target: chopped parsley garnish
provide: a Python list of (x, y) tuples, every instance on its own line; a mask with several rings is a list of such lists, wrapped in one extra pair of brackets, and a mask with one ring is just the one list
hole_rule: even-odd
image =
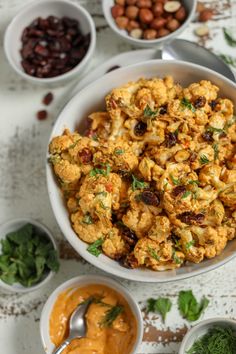
[(200, 157), (200, 161), (199, 159), (201, 165), (208, 164), (210, 162), (207, 156), (205, 155), (201, 155)]
[(179, 185), (180, 184), (180, 180), (175, 178), (174, 178), (172, 174), (170, 174), (170, 177), (174, 185)]
[(182, 261), (176, 254), (174, 250), (173, 255), (173, 259), (176, 264), (182, 264)]
[(83, 218), (82, 221), (83, 223), (89, 225), (93, 224), (93, 220), (90, 214), (86, 214)]
[(184, 97), (181, 101), (181, 105), (186, 108), (192, 111), (193, 112), (197, 111), (196, 110), (192, 104), (189, 100), (190, 99), (188, 99)]
[(198, 185), (201, 183), (197, 180), (190, 180), (189, 179), (188, 184), (194, 185), (194, 184)]
[(104, 204), (103, 201), (102, 202), (100, 199), (99, 204), (101, 207), (101, 208), (105, 210), (109, 209), (109, 207)]
[(187, 354), (221, 354), (223, 353), (232, 354), (236, 353), (236, 337), (235, 333), (231, 327), (226, 327), (214, 326), (208, 330), (205, 334), (196, 339), (192, 346), (187, 352)]
[(160, 260), (160, 258), (156, 252), (152, 247), (148, 246), (148, 252), (152, 258), (153, 258), (158, 261)]
[(100, 191), (102, 192), (97, 192), (96, 195), (100, 195), (106, 197), (107, 196), (107, 192), (105, 191)]
[(124, 150), (122, 149), (115, 149), (114, 153), (116, 154), (114, 155), (120, 155), (124, 154)]
[(180, 291), (178, 298), (178, 304), (179, 310), (182, 316), (188, 320), (190, 321), (194, 321), (198, 320), (201, 315), (208, 305), (209, 304), (209, 300), (207, 298), (203, 297), (201, 301), (202, 302), (197, 302), (197, 301), (191, 290), (187, 290), (189, 291)]
[(120, 314), (124, 311), (124, 307), (120, 305), (117, 305), (110, 308), (110, 309), (106, 311), (105, 315), (100, 324), (102, 328), (103, 327), (111, 327), (112, 324)]
[(111, 168), (109, 164), (106, 164), (104, 165), (105, 169), (97, 168), (96, 166), (95, 168), (91, 170), (89, 175), (93, 177), (96, 176), (100, 174), (104, 176), (108, 176), (110, 174)]
[(167, 298), (163, 298), (161, 297), (157, 299), (150, 298), (147, 302), (147, 312), (157, 312), (161, 314), (163, 321), (165, 321), (167, 313), (171, 310), (172, 305), (171, 301)]
[(191, 191), (185, 191), (182, 196), (181, 199), (184, 199), (188, 197), (191, 193)]
[(194, 247), (195, 241), (196, 240), (190, 240), (192, 241), (187, 242), (185, 245), (186, 250), (189, 250), (193, 245)]
[(236, 123), (236, 116), (234, 116), (225, 124), (224, 129), (226, 129), (226, 130)]
[(149, 105), (146, 105), (146, 106), (143, 112), (144, 117), (154, 119), (157, 115), (159, 111), (158, 109), (154, 111), (151, 109)]
[(102, 252), (102, 251), (101, 247), (104, 241), (103, 238), (101, 238), (97, 240), (93, 243), (88, 246), (87, 251), (96, 257), (98, 257)]
[(147, 183), (143, 181), (139, 181), (133, 174), (132, 176), (132, 180), (133, 178), (132, 185), (132, 190), (134, 191), (138, 189), (143, 189), (149, 186), (148, 185)]
[(223, 129), (210, 126), (208, 128), (207, 126), (207, 131), (209, 131), (215, 133), (222, 134), (220, 133), (225, 133), (225, 130)]
[(76, 140), (73, 144), (72, 144), (67, 148), (69, 149), (73, 149), (78, 143), (81, 139)]
[(234, 47), (236, 47), (236, 39), (234, 38), (233, 37), (231, 33), (230, 34), (230, 30), (224, 27), (223, 29), (224, 37), (229, 46)]
[(219, 146), (216, 142), (215, 144), (212, 145), (214, 146), (212, 146), (214, 150), (214, 160), (217, 160), (218, 159), (219, 151)]

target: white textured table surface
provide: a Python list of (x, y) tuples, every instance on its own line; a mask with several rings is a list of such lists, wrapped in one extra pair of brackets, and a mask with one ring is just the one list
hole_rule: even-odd
[[(45, 153), (51, 128), (58, 114), (62, 97), (70, 90), (70, 86), (54, 89), (55, 99), (49, 108), (50, 115), (46, 121), (38, 121), (35, 115), (38, 110), (43, 109), (41, 102), (43, 96), (49, 90), (32, 86), (20, 78), (11, 70), (4, 56), (2, 46), (4, 30), (9, 21), (22, 5), (29, 1), (23, 0), (0, 0), (0, 106), (1, 110), (0, 121), (0, 223), (8, 219), (23, 216), (30, 216), (43, 222), (51, 229), (61, 245), (61, 269), (49, 285), (37, 292), (25, 295), (9, 294), (0, 291), (0, 352), (6, 354), (43, 354), (39, 332), (39, 320), (42, 307), (52, 290), (65, 280), (77, 275), (91, 273), (102, 273), (74, 254), (70, 247), (65, 242), (58, 228), (51, 210), (47, 193), (45, 177)], [(145, 334), (138, 354), (165, 353), (177, 353), (182, 338), (189, 324), (179, 316), (176, 305), (177, 295), (180, 290), (191, 288), (198, 297), (205, 295), (210, 299), (210, 304), (203, 317), (224, 316), (236, 318), (236, 259), (220, 269), (207, 274), (184, 281), (159, 285), (138, 283), (125, 281), (120, 281), (128, 287), (143, 309), (148, 297), (167, 296), (171, 298), (174, 305), (164, 327), (158, 316), (144, 316)], [(209, 38), (200, 42), (217, 53), (229, 54), (236, 58), (236, 48), (229, 47), (224, 41), (222, 28), (236, 26), (236, 0), (211, 0), (204, 2), (215, 9), (216, 13), (213, 20), (209, 23), (210, 31)], [(89, 10), (95, 20), (97, 28), (97, 47), (91, 67), (98, 64), (118, 53), (133, 49), (115, 36), (107, 26), (103, 17), (101, 7), (101, 0), (83, 0), (78, 1)], [(193, 23), (181, 37), (198, 42), (200, 40), (192, 33), (199, 23)]]

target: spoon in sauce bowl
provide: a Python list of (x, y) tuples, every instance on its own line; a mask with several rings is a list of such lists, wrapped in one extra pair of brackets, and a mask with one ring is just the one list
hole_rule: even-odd
[(85, 337), (87, 329), (85, 318), (85, 315), (90, 305), (93, 300), (93, 298), (91, 297), (77, 307), (72, 314), (70, 318), (69, 325), (69, 335), (67, 339), (52, 353), (55, 354), (61, 354), (63, 351), (70, 343), (73, 339)]

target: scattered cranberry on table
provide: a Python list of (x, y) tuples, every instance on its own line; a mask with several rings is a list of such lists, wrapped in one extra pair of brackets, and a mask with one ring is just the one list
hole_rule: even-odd
[(67, 17), (59, 18), (54, 16), (50, 16), (46, 18), (36, 18), (29, 26), (25, 28), (22, 34), (22, 47), (20, 51), (22, 58), (22, 67), (27, 74), (40, 78), (47, 78), (59, 76), (73, 69), (84, 57), (88, 49), (90, 41), (90, 34), (82, 34), (78, 21)]
[(185, 20), (187, 16), (187, 11), (181, 1), (167, 0), (115, 0), (115, 4), (111, 9), (111, 14), (119, 28), (128, 32), (131, 37), (138, 39), (154, 40), (165, 36), (177, 30)]

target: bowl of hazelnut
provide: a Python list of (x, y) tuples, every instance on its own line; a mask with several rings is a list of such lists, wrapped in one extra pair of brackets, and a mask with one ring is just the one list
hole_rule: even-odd
[(9, 63), (16, 72), (24, 78), (34, 83), (49, 84), (58, 85), (83, 73), (88, 68), (88, 64), (93, 55), (96, 43), (96, 34), (95, 25), (89, 13), (83, 7), (66, 0), (42, 0), (35, 1), (23, 7), (11, 21), (6, 30), (4, 38), (4, 50)]
[(112, 30), (126, 41), (133, 45), (141, 47), (162, 47), (164, 43), (170, 42), (181, 34), (189, 24), (195, 15), (197, 0), (180, 0), (176, 1), (172, 0), (103, 0), (103, 13), (108, 23)]

